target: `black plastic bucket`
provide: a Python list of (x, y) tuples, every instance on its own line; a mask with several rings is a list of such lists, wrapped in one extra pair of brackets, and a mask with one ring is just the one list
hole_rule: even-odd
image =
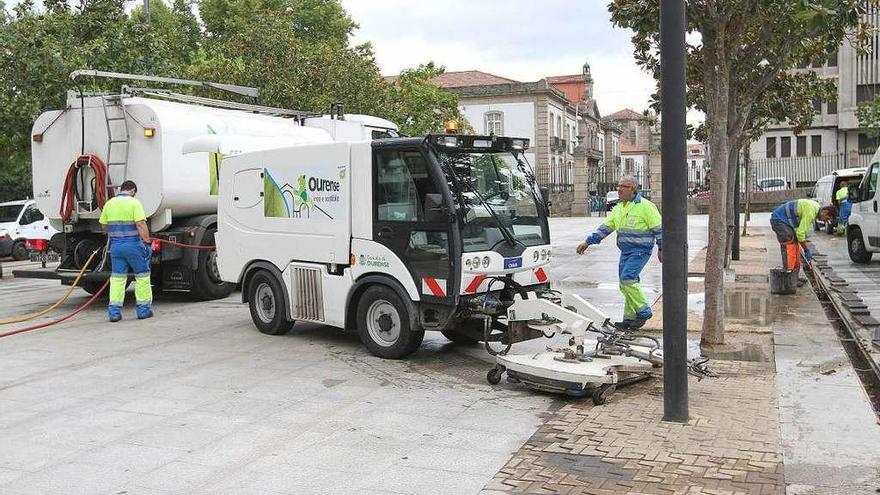
[(784, 270), (780, 268), (774, 268), (770, 270), (769, 282), (770, 280), (770, 290), (771, 294), (787, 295), (796, 293), (798, 278), (798, 271), (788, 270)]

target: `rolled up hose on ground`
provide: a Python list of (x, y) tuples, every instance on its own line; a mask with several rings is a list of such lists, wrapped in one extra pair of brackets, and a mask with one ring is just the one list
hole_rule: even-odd
[(62, 322), (71, 318), (85, 309), (89, 306), (102, 295), (109, 285), (109, 278), (103, 285), (91, 298), (78, 308), (72, 312), (58, 319), (47, 322), (18, 329), (3, 333), (0, 333), (0, 338), (6, 337), (51, 326)]
[(84, 273), (91, 263), (93, 259), (97, 254), (99, 250), (95, 250), (88, 259), (79, 273), (71, 286), (61, 299), (49, 307), (39, 312), (15, 318), (4, 320), (0, 320), (0, 326), (28, 321), (44, 315), (50, 312), (65, 302), (73, 291), (77, 286)]

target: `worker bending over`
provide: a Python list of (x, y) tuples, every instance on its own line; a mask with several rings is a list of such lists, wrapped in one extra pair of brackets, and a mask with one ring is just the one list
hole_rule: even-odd
[(831, 222), (836, 217), (834, 207), (828, 206), (821, 208), (818, 202), (807, 199), (799, 199), (786, 202), (774, 209), (771, 215), (770, 223), (780, 245), (784, 270), (796, 271), (800, 269), (800, 248), (802, 248), (804, 257), (808, 261), (812, 259), (812, 253), (806, 241), (808, 229), (812, 226), (817, 217), (821, 222)]

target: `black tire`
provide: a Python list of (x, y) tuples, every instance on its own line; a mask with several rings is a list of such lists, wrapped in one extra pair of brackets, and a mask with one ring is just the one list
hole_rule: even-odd
[(591, 397), (594, 405), (602, 405), (606, 403), (609, 396), (616, 390), (616, 386), (609, 384), (605, 384), (595, 389)]
[(819, 224), (818, 221), (814, 221), (813, 228), (815, 232), (819, 232), (820, 230), (821, 229)]
[(294, 322), (287, 319), (285, 308), (286, 301), (282, 285), (273, 274), (265, 270), (260, 270), (252, 276), (248, 285), (248, 298), (250, 313), (254, 324), (260, 332), (269, 335), (284, 335), (293, 327)]
[[(190, 293), (196, 298), (202, 300), (208, 300), (221, 299), (230, 295), (235, 288), (235, 284), (223, 281), (220, 277), (216, 261), (216, 250), (200, 250), (198, 257), (198, 267), (193, 274), (193, 285)], [(211, 228), (206, 233), (201, 242), (202, 245), (213, 245), (216, 231), (216, 228)]]
[(824, 225), (825, 225), (825, 230), (826, 234), (830, 234), (828, 235), (834, 234), (836, 226), (835, 222), (831, 221), (827, 221)]
[(461, 345), (471, 345), (475, 344), (479, 342), (478, 340), (466, 335), (459, 333), (456, 331), (451, 329), (447, 329), (440, 332), (449, 340), (456, 344)]
[(421, 344), (424, 337), (424, 329), (411, 327), (411, 317), (408, 308), (393, 289), (382, 285), (375, 285), (366, 289), (358, 301), (357, 318), (357, 327), (359, 336), (362, 342), (373, 355), (387, 359), (401, 359), (415, 352)]
[(847, 228), (847, 243), (848, 253), (851, 260), (856, 263), (865, 264), (869, 263), (872, 257), (872, 253), (867, 250), (860, 228), (852, 227)]
[(487, 382), (492, 385), (496, 385), (500, 383), (504, 370), (496, 366), (487, 372)]
[(19, 261), (24, 260), (29, 258), (29, 253), (23, 240), (19, 240), (14, 243), (11, 251), (11, 255), (14, 260)]

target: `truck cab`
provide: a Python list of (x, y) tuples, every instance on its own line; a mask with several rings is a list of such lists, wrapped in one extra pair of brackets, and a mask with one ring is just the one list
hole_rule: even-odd
[(878, 177), (880, 177), (880, 149), (874, 155), (858, 186), (848, 188), (848, 198), (852, 205), (847, 227), (847, 241), (848, 253), (852, 261), (859, 263), (869, 263), (874, 253), (880, 251), (880, 211), (878, 211), (878, 203), (880, 199), (878, 195)]
[(426, 330), (438, 330), (454, 341), (498, 340), (508, 343), (520, 335), (503, 325), (514, 294), (549, 286), (544, 268), (551, 259), (547, 208), (524, 156), (529, 140), (503, 137), (445, 134), (414, 138), (397, 138), (298, 146), (246, 153), (224, 159), (218, 212), (217, 259), (221, 279), (241, 284), (243, 300), (248, 303), (255, 326), (266, 334), (283, 334), (297, 321), (311, 321), (357, 331), (368, 350), (379, 357), (402, 358), (418, 349)]

